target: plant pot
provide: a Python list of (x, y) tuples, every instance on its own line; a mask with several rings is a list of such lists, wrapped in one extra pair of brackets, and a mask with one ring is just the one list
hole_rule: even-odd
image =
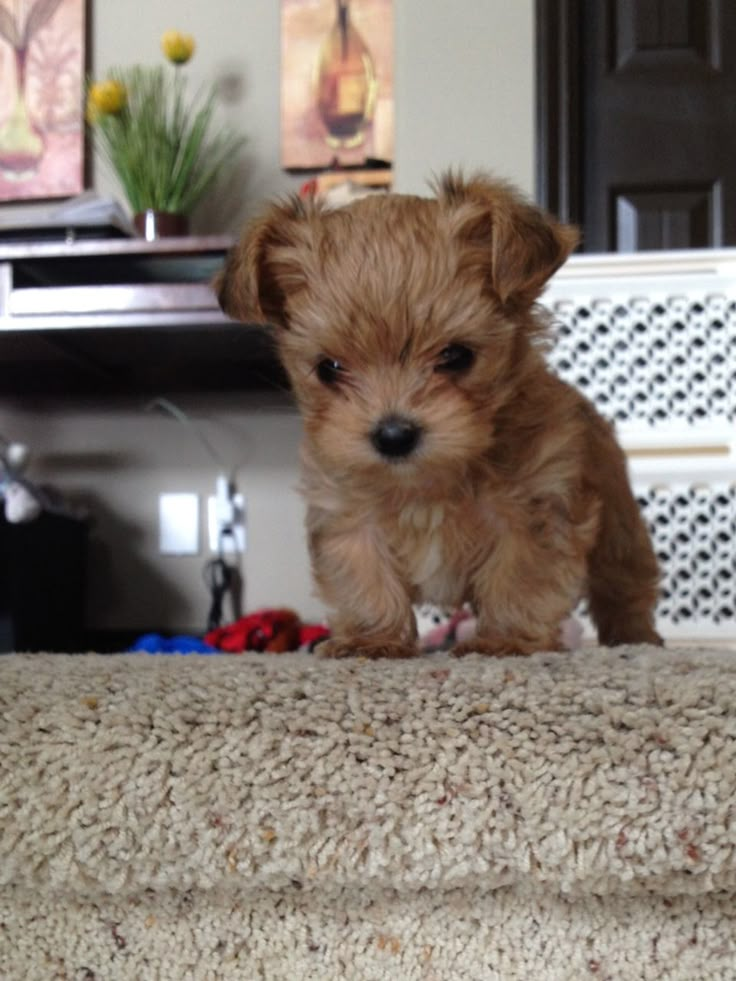
[(189, 230), (189, 220), (187, 215), (158, 211), (154, 209), (148, 209), (133, 216), (133, 224), (139, 235), (149, 241), (153, 241), (164, 237), (183, 236), (187, 235)]

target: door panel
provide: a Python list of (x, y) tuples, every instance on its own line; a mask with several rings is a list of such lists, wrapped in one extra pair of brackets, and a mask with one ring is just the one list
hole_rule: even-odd
[(684, 0), (615, 0), (611, 3), (613, 68), (622, 70), (628, 67), (645, 67), (655, 59), (668, 60), (671, 66), (679, 67), (699, 64), (704, 68), (718, 69), (720, 62), (720, 2), (712, 5), (708, 2)]
[(708, 247), (736, 244), (736, 2), (721, 0), (538, 0), (538, 148), (539, 152), (538, 191), (543, 204), (582, 227), (585, 252)]
[(709, 247), (713, 242), (723, 240), (720, 228), (720, 183), (709, 186), (678, 187), (635, 190), (613, 189), (615, 212), (614, 217), (615, 251), (627, 252), (651, 249)]

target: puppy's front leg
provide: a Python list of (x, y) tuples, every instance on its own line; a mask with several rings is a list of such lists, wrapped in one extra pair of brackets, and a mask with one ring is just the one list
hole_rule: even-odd
[(331, 528), (323, 526), (310, 532), (309, 541), (314, 574), (322, 599), (336, 611), (331, 620), (332, 636), (318, 647), (319, 655), (328, 657), (407, 658), (418, 653), (416, 624), (408, 591), (399, 574), (395, 562), (378, 532), (370, 527), (344, 527)]
[(495, 656), (525, 655), (540, 651), (554, 651), (563, 649), (562, 624), (574, 608), (585, 578), (585, 562), (582, 554), (554, 554), (542, 547), (530, 536), (510, 536), (498, 543), (486, 562), (480, 569), (473, 584), (474, 605), (478, 615), (477, 635), (454, 647), (452, 653), (459, 656), (475, 652)]

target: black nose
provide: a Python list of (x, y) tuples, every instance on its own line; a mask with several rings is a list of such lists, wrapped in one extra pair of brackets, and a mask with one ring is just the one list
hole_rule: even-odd
[(389, 458), (400, 458), (408, 456), (416, 447), (421, 437), (421, 428), (410, 420), (400, 416), (387, 416), (378, 423), (371, 434), (371, 441), (378, 452), (383, 456)]

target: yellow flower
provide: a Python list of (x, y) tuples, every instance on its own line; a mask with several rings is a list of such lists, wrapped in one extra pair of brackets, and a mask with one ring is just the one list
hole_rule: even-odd
[(189, 61), (194, 53), (195, 43), (193, 36), (174, 30), (169, 30), (164, 33), (161, 39), (161, 48), (166, 58), (174, 64), (183, 64)]
[(101, 114), (107, 114), (114, 115), (120, 113), (127, 103), (127, 94), (124, 84), (114, 79), (108, 79), (101, 82), (94, 83), (90, 86), (88, 98), (87, 112), (88, 118), (94, 120)]

